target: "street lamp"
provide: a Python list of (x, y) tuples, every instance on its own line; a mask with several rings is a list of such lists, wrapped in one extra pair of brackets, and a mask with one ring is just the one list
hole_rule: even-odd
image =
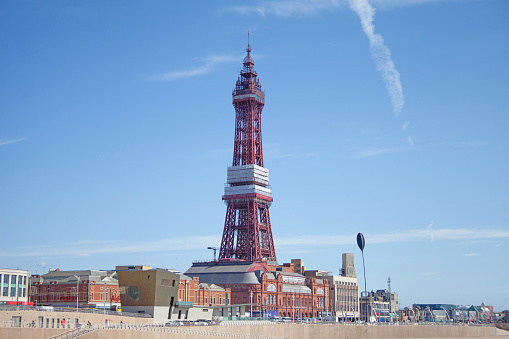
[(79, 276), (75, 275), (73, 276), (77, 279), (76, 288), (76, 311), (78, 311), (79, 305)]
[[(364, 291), (364, 295), (368, 294), (367, 293), (366, 280), (365, 266), (364, 259), (363, 250), (365, 246), (365, 239), (362, 233), (358, 233), (357, 238), (357, 243), (359, 248), (360, 248), (362, 254), (364, 273), (365, 287)], [(366, 310), (366, 324), (368, 321), (367, 308)], [(361, 296), (362, 298), (362, 294), (361, 292)], [(367, 303), (366, 306), (367, 307)]]
[(292, 321), (294, 321), (295, 320), (294, 309), (295, 295), (292, 295)]
[(103, 295), (104, 295), (103, 300), (103, 314), (106, 314), (105, 310), (106, 312), (106, 283), (105, 281), (103, 288), (104, 288)]
[(252, 309), (253, 297), (253, 293), (251, 289), (250, 292), (250, 317), (253, 317)]

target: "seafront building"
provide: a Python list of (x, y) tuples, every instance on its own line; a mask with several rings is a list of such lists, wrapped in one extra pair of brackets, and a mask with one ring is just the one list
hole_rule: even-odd
[(354, 253), (342, 253), (342, 262), (341, 275), (331, 275), (330, 272), (317, 270), (305, 271), (306, 277), (318, 277), (328, 281), (329, 285), (330, 297), (329, 301), (330, 305), (331, 315), (334, 321), (354, 321), (360, 317), (359, 292), (355, 270), (354, 259)]
[(59, 307), (73, 307), (104, 308), (118, 308), (120, 305), (120, 298), (117, 275), (114, 270), (109, 271), (101, 270), (84, 270), (62, 271), (59, 268), (42, 275), (32, 275), (30, 278), (30, 292), (31, 302), (35, 305), (49, 305)]
[(129, 313), (148, 314), (153, 318), (155, 323), (164, 323), (176, 320), (212, 320), (214, 316), (230, 315), (234, 312), (240, 311), (245, 312), (245, 305), (230, 305), (230, 289), (207, 283), (200, 283), (199, 278), (191, 278), (175, 270), (156, 268), (142, 265), (136, 266), (116, 266), (119, 281), (122, 310)]
[(387, 290), (378, 290), (375, 292), (371, 291), (366, 294), (361, 294), (360, 301), (361, 319), (365, 321), (374, 322), (388, 322), (392, 321), (392, 318), (396, 316), (396, 313), (399, 308), (399, 303), (398, 298), (398, 294)]
[(28, 290), (29, 276), (29, 272), (25, 270), (13, 269), (0, 269), (0, 305), (26, 305), (29, 300)]
[(232, 316), (277, 317), (304, 318), (321, 317), (329, 314), (329, 285), (328, 281), (319, 277), (307, 277), (295, 272), (292, 264), (276, 265), (270, 265), (265, 262), (243, 261), (231, 261), (195, 262), (185, 273), (185, 275), (198, 278), (203, 282), (212, 283), (231, 290), (231, 299), (233, 304), (249, 305), (246, 309), (246, 314), (235, 314)]
[(416, 317), (424, 321), (437, 322), (453, 321), (454, 322), (465, 322), (474, 321), (491, 322), (496, 320), (496, 318), (492, 306), (489, 306), (484, 304), (479, 306), (469, 305), (437, 304), (415, 304), (412, 306), (412, 310)]

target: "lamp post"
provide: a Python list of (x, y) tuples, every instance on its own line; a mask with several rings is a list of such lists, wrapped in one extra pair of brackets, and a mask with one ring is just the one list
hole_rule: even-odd
[(79, 277), (78, 275), (74, 275), (74, 276), (77, 280), (76, 287), (76, 312), (78, 312), (79, 304)]
[(103, 314), (107, 313), (105, 312), (106, 308), (106, 283), (104, 283), (104, 287), (102, 288), (104, 288), (103, 295), (104, 295), (103, 300)]
[(250, 317), (253, 317), (252, 309), (253, 297), (253, 293), (251, 289), (250, 292)]
[(295, 320), (294, 309), (295, 295), (292, 295), (292, 321), (294, 321)]
[[(365, 267), (364, 259), (363, 250), (365, 246), (365, 241), (364, 237), (362, 233), (358, 233), (357, 238), (357, 243), (359, 248), (360, 248), (362, 255), (363, 261), (364, 277), (365, 283), (364, 296), (368, 296), (367, 295), (366, 278)], [(366, 324), (368, 321), (367, 306), (367, 302), (366, 305)], [(362, 294), (361, 292), (361, 296), (362, 298)]]

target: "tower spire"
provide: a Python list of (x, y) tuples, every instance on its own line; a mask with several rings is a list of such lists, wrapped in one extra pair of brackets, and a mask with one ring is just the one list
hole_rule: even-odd
[(243, 61), (243, 67), (232, 94), (232, 99), (235, 110), (235, 130), (233, 159), (232, 166), (227, 169), (227, 185), (224, 192), (223, 199), (227, 205), (227, 210), (219, 257), (219, 259), (237, 259), (257, 261), (263, 260), (276, 261), (276, 257), (271, 228), (269, 210), (272, 200), (268, 177), (270, 171), (264, 167), (262, 143), (261, 114), (265, 101), (265, 94), (261, 88), (261, 84), (254, 69), (254, 61), (250, 54), (251, 50), (248, 31), (248, 45), (246, 49), (247, 54)]

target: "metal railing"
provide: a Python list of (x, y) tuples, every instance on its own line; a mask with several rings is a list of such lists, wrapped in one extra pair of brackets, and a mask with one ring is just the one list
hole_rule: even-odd
[(151, 318), (150, 314), (138, 313), (120, 312), (100, 309), (80, 308), (76, 309), (71, 307), (56, 307), (26, 306), (4, 306), (0, 306), (0, 311), (29, 311), (52, 312), (75, 312), (93, 314), (99, 314), (114, 315), (132, 317)]
[(82, 328), (78, 328), (67, 331), (49, 338), (47, 339), (69, 339), (78, 337), (87, 333), (95, 330), (95, 328), (91, 326), (89, 326)]
[(109, 325), (102, 325), (94, 326), (98, 329), (115, 330), (127, 329), (132, 330), (156, 332), (191, 335), (196, 335), (214, 337), (234, 338), (257, 339), (288, 339), (285, 337), (281, 337), (261, 335), (251, 334), (224, 332), (208, 331), (201, 328), (199, 329), (191, 327), (182, 328), (176, 327), (169, 327), (162, 324), (111, 324)]

